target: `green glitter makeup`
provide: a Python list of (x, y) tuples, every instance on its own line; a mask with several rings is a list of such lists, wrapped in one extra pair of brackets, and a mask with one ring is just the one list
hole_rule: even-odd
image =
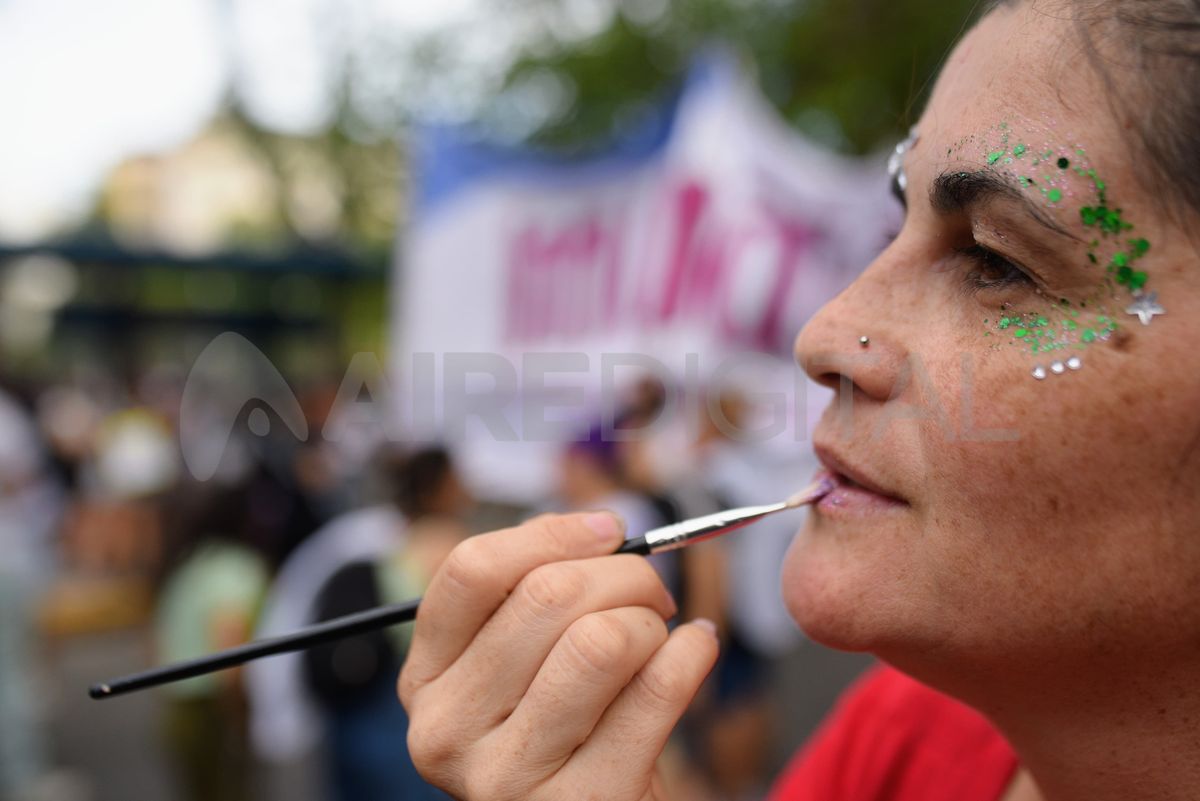
[[(985, 321), (985, 335), (991, 338), (993, 349), (1007, 345), (1022, 348), (1032, 355), (1053, 354), (1064, 351), (1080, 351), (1110, 338), (1120, 325), (1107, 304), (1117, 300), (1119, 291), (1130, 292), (1136, 303), (1125, 310), (1146, 324), (1163, 311), (1154, 295), (1145, 293), (1149, 275), (1138, 264), (1151, 250), (1151, 242), (1135, 234), (1133, 224), (1126, 220), (1122, 209), (1109, 203), (1107, 183), (1099, 177), (1082, 146), (1055, 144), (1050, 127), (1030, 126), (1018, 135), (1007, 121), (980, 137), (964, 137), (947, 150), (948, 157), (959, 151), (962, 160), (973, 161), (982, 157), (989, 168), (1008, 175), (1022, 190), (1039, 193), (1050, 210), (1069, 204), (1078, 208), (1078, 219), (1083, 228), (1088, 264), (1097, 268), (1097, 292), (1073, 306), (1065, 298), (1054, 304), (1046, 299), (1019, 310), (1006, 305), (1001, 316)], [(1082, 368), (1080, 356), (1067, 354), (1062, 360), (1035, 366), (1032, 373), (1037, 380)]]
[[(1148, 253), (1151, 244), (1145, 238), (1131, 238), (1124, 242), (1126, 247), (1113, 253), (1108, 262), (1107, 271), (1117, 284), (1126, 287), (1136, 293), (1144, 287), (1148, 277), (1145, 272), (1134, 269), (1134, 263)], [(1108, 209), (1103, 182), (1097, 181), (1099, 202), (1097, 206), (1085, 206), (1080, 209), (1080, 218), (1085, 227), (1099, 230), (1102, 236), (1120, 236), (1134, 227), (1123, 219), (1121, 209)], [(1092, 239), (1087, 257), (1094, 264), (1099, 264), (1100, 260), (1095, 251), (1100, 244), (1100, 240)]]
[[(1149, 251), (1150, 243), (1144, 238), (1129, 238), (1117, 244), (1117, 249), (1105, 257), (1098, 252), (1103, 240), (1124, 235), (1134, 226), (1125, 220), (1121, 208), (1109, 208), (1107, 196), (1107, 185), (1086, 162), (1086, 150), (1076, 146), (1071, 152), (1079, 161), (1072, 166), (1072, 159), (1066, 155), (1055, 155), (1069, 150), (1050, 147), (1042, 150), (1039, 155), (1031, 159), (1031, 166), (1037, 167), (1050, 162), (1060, 171), (1059, 175), (1045, 174), (1040, 185), (1037, 179), (1025, 174), (1016, 174), (1017, 182), (1024, 188), (1037, 187), (1049, 204), (1056, 205), (1064, 200), (1068, 188), (1066, 184), (1071, 173), (1091, 184), (1090, 191), (1095, 197), (1095, 202), (1081, 207), (1079, 211), (1080, 219), (1084, 226), (1099, 233), (1101, 237), (1091, 239), (1087, 256), (1092, 264), (1105, 264), (1108, 277), (1116, 284), (1136, 293), (1145, 287), (1148, 277), (1146, 273), (1135, 268), (1134, 263)], [(1020, 160), (1028, 151), (1028, 146), (1021, 144), (1012, 149), (1013, 156)], [(1001, 126), (1002, 140), (1007, 141), (1008, 125)], [(994, 151), (988, 157), (990, 164), (995, 164)]]
[(1032, 311), (1016, 313), (1008, 311), (1000, 317), (995, 326), (996, 330), (1013, 344), (1027, 348), (1031, 354), (1043, 354), (1066, 350), (1070, 348), (1081, 349), (1095, 341), (1107, 339), (1117, 328), (1116, 321), (1103, 313), (1080, 321), (1081, 311), (1061, 304), (1057, 314)]

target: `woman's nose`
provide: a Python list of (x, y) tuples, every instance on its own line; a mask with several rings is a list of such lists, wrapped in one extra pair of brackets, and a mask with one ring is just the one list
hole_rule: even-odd
[(839, 392), (855, 389), (873, 400), (886, 401), (896, 392), (907, 354), (897, 335), (898, 327), (889, 318), (898, 301), (889, 285), (881, 279), (878, 261), (843, 292), (827, 304), (806, 324), (797, 337), (794, 350), (796, 360), (812, 379)]

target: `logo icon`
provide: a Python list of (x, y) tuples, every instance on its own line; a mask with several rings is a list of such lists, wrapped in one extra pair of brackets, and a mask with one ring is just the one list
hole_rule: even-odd
[(299, 441), (307, 441), (308, 425), (296, 396), (281, 374), (261, 350), (243, 336), (227, 331), (213, 339), (199, 355), (187, 377), (182, 394), (179, 423), (181, 453), (186, 467), (195, 479), (206, 482), (217, 473), (236, 424), (246, 405), (257, 401), (260, 405), (250, 411), (245, 424), (251, 433), (263, 438), (270, 432), (271, 420), (263, 407), (271, 409)]

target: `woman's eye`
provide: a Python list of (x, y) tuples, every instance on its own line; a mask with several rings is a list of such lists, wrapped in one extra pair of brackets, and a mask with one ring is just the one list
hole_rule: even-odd
[(959, 250), (960, 255), (966, 259), (970, 267), (965, 277), (969, 289), (981, 291), (1035, 286), (1035, 282), (1025, 271), (1002, 256), (980, 245), (976, 244)]

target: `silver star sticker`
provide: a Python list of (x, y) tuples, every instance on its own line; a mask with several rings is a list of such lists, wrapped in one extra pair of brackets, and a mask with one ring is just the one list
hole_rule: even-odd
[(1143, 325), (1149, 325), (1154, 316), (1165, 314), (1165, 310), (1157, 301), (1157, 291), (1146, 294), (1137, 293), (1135, 303), (1126, 309), (1126, 313), (1136, 315)]

